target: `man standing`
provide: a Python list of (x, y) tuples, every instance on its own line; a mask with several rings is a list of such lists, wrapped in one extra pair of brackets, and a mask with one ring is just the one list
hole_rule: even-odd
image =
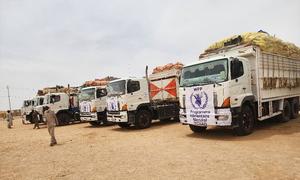
[(10, 130), (11, 126), (13, 126), (13, 117), (10, 110), (7, 110), (6, 117), (6, 119), (8, 123), (8, 127)]
[(46, 121), (46, 122), (48, 129), (49, 134), (51, 137), (51, 139), (50, 146), (54, 146), (56, 143), (57, 145), (57, 143), (54, 132), (55, 127), (57, 124), (57, 118), (54, 112), (51, 109), (50, 110), (48, 106), (45, 106), (44, 110), (45, 110), (44, 114)]
[(40, 129), (39, 124), (38, 112), (36, 110), (32, 110), (32, 119), (35, 124), (34, 125), (33, 129), (38, 128), (36, 129)]

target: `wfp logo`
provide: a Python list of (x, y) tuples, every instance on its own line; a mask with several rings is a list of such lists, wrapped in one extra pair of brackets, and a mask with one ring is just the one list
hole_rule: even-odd
[(193, 108), (198, 109), (205, 109), (207, 105), (208, 101), (208, 96), (206, 92), (201, 90), (203, 89), (201, 88), (197, 91), (193, 92), (190, 96), (190, 101), (193, 107)]

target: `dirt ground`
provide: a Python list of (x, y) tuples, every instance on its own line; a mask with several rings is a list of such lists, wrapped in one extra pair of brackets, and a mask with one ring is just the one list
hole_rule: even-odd
[(154, 123), (151, 128), (142, 130), (122, 129), (117, 126), (110, 126), (93, 128), (87, 123), (77, 124), (55, 128), (58, 145), (53, 147), (49, 147), (49, 136), (46, 128), (33, 130), (31, 125), (22, 125), (20, 118), (14, 121), (14, 129), (7, 129), (6, 122), (0, 120), (0, 179), (124, 179), (300, 179), (300, 118), (286, 123), (279, 123), (272, 121), (260, 123), (254, 133), (245, 137), (233, 136), (229, 129), (213, 128), (201, 135), (193, 133), (188, 126), (184, 126), (179, 123)]

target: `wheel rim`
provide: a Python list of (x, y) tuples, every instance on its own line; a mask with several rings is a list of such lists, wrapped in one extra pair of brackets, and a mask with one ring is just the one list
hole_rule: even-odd
[(148, 123), (148, 119), (149, 119), (147, 115), (144, 114), (146, 113), (142, 113), (140, 116), (140, 120), (141, 124), (145, 127), (147, 124)]
[(288, 106), (289, 105), (285, 106), (284, 111), (284, 117), (287, 117), (289, 114), (289, 110)]

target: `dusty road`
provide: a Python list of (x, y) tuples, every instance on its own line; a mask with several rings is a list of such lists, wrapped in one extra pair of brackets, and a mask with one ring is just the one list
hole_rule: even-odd
[(300, 118), (283, 124), (270, 121), (260, 124), (254, 134), (246, 137), (237, 137), (232, 135), (230, 130), (222, 129), (210, 129), (203, 135), (193, 134), (189, 128), (178, 123), (155, 123), (150, 129), (140, 130), (121, 129), (117, 126), (93, 128), (86, 123), (66, 126), (56, 128), (56, 134), (59, 145), (49, 148), (49, 137), (46, 127), (39, 130), (33, 130), (31, 125), (22, 125), (19, 120), (14, 120), (15, 128), (7, 129), (4, 121), (0, 121), (0, 179), (124, 179), (300, 179)]

